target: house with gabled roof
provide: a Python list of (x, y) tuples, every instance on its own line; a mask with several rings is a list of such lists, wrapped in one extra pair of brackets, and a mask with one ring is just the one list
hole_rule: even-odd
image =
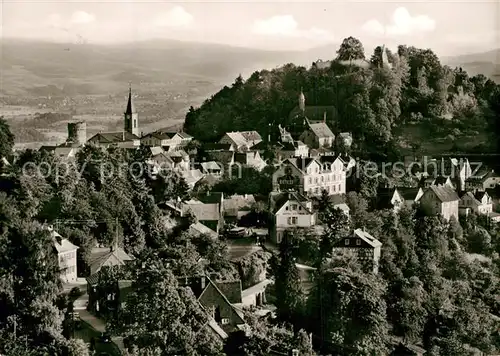
[(207, 161), (209, 162), (204, 162), (200, 163), (201, 171), (203, 174), (216, 176), (219, 177), (222, 175), (223, 170), (221, 167), (217, 162), (213, 161)]
[(332, 253), (336, 253), (338, 252), (342, 253), (347, 251), (355, 254), (356, 257), (364, 264), (368, 264), (368, 265), (373, 273), (378, 273), (379, 262), (380, 260), (382, 243), (363, 229), (355, 229), (351, 234), (343, 239), (338, 241), (334, 246)]
[(478, 191), (474, 192), (466, 192), (461, 195), (460, 199), (459, 208), (461, 215), (468, 215), (469, 212), (473, 212), (477, 214), (490, 215), (493, 211), (493, 207), (492, 200), (488, 193), (484, 191)]
[(291, 158), (283, 161), (279, 168), (273, 173), (273, 190), (278, 191), (289, 190), (292, 184), (294, 190), (310, 196), (320, 196), (324, 190), (330, 195), (345, 194), (346, 190), (346, 174), (345, 165), (339, 156), (323, 156), (317, 159), (307, 158)]
[(241, 303), (241, 281), (216, 282), (207, 276), (205, 276), (202, 286), (200, 294), (194, 293), (198, 301), (221, 328), (228, 334), (239, 330), (238, 327), (245, 324), (243, 312), (233, 305)]
[(71, 283), (77, 281), (77, 251), (79, 247), (73, 244), (67, 239), (62, 237), (58, 232), (53, 229), (53, 227), (49, 226), (47, 228), (53, 240), (55, 250), (57, 251), (58, 261), (60, 272), (60, 278), (63, 283)]
[(182, 147), (187, 145), (191, 140), (192, 142), (193, 137), (184, 132), (173, 132), (169, 131), (157, 130), (157, 131), (149, 133), (141, 137), (140, 141), (142, 145), (149, 146), (161, 146), (178, 147)]
[(259, 171), (261, 171), (268, 165), (260, 155), (258, 151), (248, 150), (250, 151), (235, 153), (234, 158), (235, 163), (251, 167)]
[(116, 146), (120, 148), (135, 148), (140, 146), (140, 138), (134, 134), (126, 131), (120, 132), (101, 132), (96, 134), (90, 138), (87, 142), (95, 145), (101, 147), (107, 148), (111, 146)]
[(262, 138), (257, 131), (241, 131), (239, 132), (227, 132), (219, 141), (220, 144), (229, 144), (233, 146), (237, 151), (242, 152), (248, 150), (254, 146), (262, 142)]
[(201, 223), (214, 231), (215, 231), (218, 235), (224, 224), (223, 213), (221, 209), (221, 203), (214, 203), (206, 204), (200, 201), (192, 201), (190, 202), (182, 203), (181, 207), (183, 215), (189, 213), (193, 214), (197, 221), (201, 222)]
[(493, 189), (500, 184), (500, 176), (493, 170), (487, 169), (483, 169), (471, 176), (465, 181), (466, 189), (467, 191), (471, 191), (478, 190), (483, 191), (487, 189)]
[(96, 247), (91, 250), (89, 261), (90, 271), (91, 276), (99, 272), (103, 266), (123, 266), (130, 261), (132, 261), (134, 258), (130, 256), (119, 246), (114, 245), (110, 247)]
[(422, 188), (418, 187), (414, 188), (408, 187), (398, 187), (396, 188), (399, 194), (403, 199), (405, 204), (408, 206), (412, 206), (417, 203), (418, 203), (424, 192)]
[(272, 217), (269, 229), (269, 235), (272, 242), (279, 244), (283, 238), (285, 231), (288, 230), (300, 228), (310, 228), (317, 223), (317, 216), (313, 209), (313, 203), (310, 199), (299, 193), (290, 191), (291, 192), (272, 192), (269, 197), (269, 207)]
[(328, 126), (325, 121), (317, 123), (308, 123), (306, 130), (302, 134), (299, 139), (307, 145), (312, 148), (329, 148), (333, 146), (335, 140), (335, 136), (331, 130)]
[(420, 199), (420, 204), (424, 211), (429, 215), (441, 215), (444, 219), (449, 220), (453, 215), (458, 221), (458, 212), (460, 199), (456, 192), (452, 188), (447, 185), (442, 185), (438, 186), (432, 185), (424, 191), (424, 193)]

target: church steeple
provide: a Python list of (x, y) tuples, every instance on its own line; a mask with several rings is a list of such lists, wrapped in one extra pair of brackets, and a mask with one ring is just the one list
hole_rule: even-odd
[(126, 110), (124, 113), (124, 128), (125, 132), (128, 132), (137, 136), (139, 136), (139, 132), (138, 113), (137, 113), (133, 102), (133, 98), (131, 90), (131, 83), (129, 83), (129, 93), (127, 105)]
[(305, 96), (304, 96), (302, 88), (301, 89), (299, 96), (299, 108), (302, 112), (303, 114), (305, 111)]
[(136, 113), (131, 90), (131, 83), (129, 83), (129, 93), (127, 106), (125, 114), (131, 114)]

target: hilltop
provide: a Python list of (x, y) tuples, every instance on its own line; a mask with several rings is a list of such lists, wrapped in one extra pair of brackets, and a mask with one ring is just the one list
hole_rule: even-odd
[(396, 53), (378, 47), (371, 53), (365, 52), (362, 42), (351, 37), (344, 40), (340, 47), (338, 60), (323, 68), (302, 67), (291, 64), (276, 69), (256, 71), (246, 81), (239, 76), (231, 86), (225, 87), (198, 108), (191, 108), (186, 117), (185, 130), (202, 141), (215, 141), (228, 131), (251, 130), (258, 128), (263, 137), (276, 134), (278, 123), (298, 133), (303, 129), (304, 117), (290, 115), (298, 104), (299, 93), (302, 87), (308, 106), (333, 108), (337, 116), (327, 118), (327, 123), (337, 133), (347, 131), (353, 133), (359, 154), (378, 154), (386, 158), (405, 153), (442, 153), (448, 151), (468, 151), (485, 152), (493, 149), (491, 133), (495, 127), (491, 110), (495, 104), (494, 96), (500, 87), (482, 74), (472, 76), (461, 68), (444, 65), (432, 50), (400, 45)]

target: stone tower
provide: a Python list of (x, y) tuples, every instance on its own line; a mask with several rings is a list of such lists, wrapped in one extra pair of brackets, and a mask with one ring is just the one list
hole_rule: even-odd
[(299, 108), (303, 114), (305, 111), (305, 97), (303, 93), (302, 89), (301, 87), (301, 91), (299, 97)]
[(124, 114), (124, 130), (139, 137), (139, 129), (138, 114), (136, 111), (133, 101), (131, 90), (131, 86), (129, 86), (129, 93), (127, 106), (126, 110)]
[(81, 146), (85, 144), (87, 140), (86, 133), (86, 123), (84, 122), (72, 122), (67, 124), (68, 132), (68, 137), (66, 142), (69, 143), (76, 144), (80, 146)]

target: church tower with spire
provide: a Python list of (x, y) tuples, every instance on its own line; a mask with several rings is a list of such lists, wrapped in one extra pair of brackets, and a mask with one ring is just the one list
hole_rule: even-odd
[(302, 115), (305, 111), (305, 97), (303, 93), (302, 89), (301, 87), (301, 91), (299, 97), (299, 108), (302, 113)]
[(139, 137), (139, 129), (138, 114), (135, 108), (133, 101), (131, 89), (131, 85), (129, 85), (129, 92), (128, 101), (126, 109), (124, 113), (124, 130)]

